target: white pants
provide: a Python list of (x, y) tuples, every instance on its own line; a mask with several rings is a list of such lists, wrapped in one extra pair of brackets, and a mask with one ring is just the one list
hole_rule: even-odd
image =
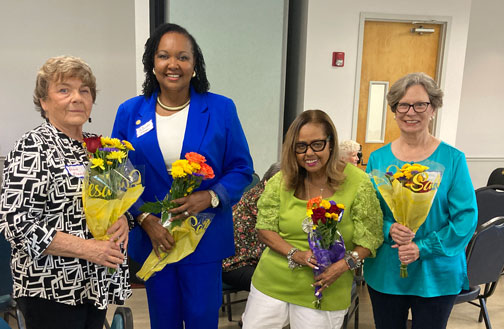
[(340, 329), (344, 321), (344, 317), (348, 310), (330, 311), (324, 311), (305, 307), (285, 302), (271, 297), (264, 294), (251, 285), (251, 288), (243, 317), (243, 329), (281, 329), (290, 323), (290, 329), (305, 329), (309, 328), (326, 329)]

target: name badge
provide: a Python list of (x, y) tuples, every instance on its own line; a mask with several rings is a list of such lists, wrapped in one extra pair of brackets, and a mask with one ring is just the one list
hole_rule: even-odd
[(149, 121), (138, 128), (136, 128), (136, 134), (137, 138), (143, 135), (153, 129), (153, 124), (152, 120), (149, 120)]
[(65, 166), (65, 168), (67, 171), (69, 175), (80, 178), (84, 178), (85, 172), (85, 166), (81, 164), (76, 164), (78, 165), (71, 165)]

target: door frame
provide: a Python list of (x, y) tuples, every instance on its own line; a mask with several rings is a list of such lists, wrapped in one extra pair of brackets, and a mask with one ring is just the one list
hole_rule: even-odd
[[(352, 120), (352, 127), (351, 136), (354, 141), (357, 137), (358, 117), (360, 93), (360, 87), (362, 63), (362, 59), (364, 36), (364, 25), (366, 21), (375, 21), (394, 22), (411, 23), (415, 22), (429, 24), (440, 24), (442, 31), (440, 31), (440, 43), (438, 53), (438, 61), (436, 71), (437, 81), (442, 90), (444, 90), (445, 77), (444, 73), (447, 65), (447, 54), (452, 21), (451, 17), (445, 16), (419, 15), (410, 15), (388, 14), (380, 13), (360, 12), (356, 73)], [(433, 123), (433, 132), (434, 136), (439, 136), (440, 132), (440, 125), (438, 124), (443, 112), (438, 110)]]

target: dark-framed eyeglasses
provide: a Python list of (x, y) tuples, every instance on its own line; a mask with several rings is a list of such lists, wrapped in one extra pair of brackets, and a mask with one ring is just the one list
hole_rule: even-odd
[(428, 107), (431, 103), (429, 102), (418, 102), (413, 104), (405, 103), (398, 103), (396, 106), (396, 111), (403, 114), (408, 112), (411, 107), (413, 107), (413, 110), (417, 113), (422, 113), (426, 111)]
[(313, 141), (309, 144), (308, 144), (304, 142), (300, 142), (295, 144), (295, 153), (299, 154), (303, 154), (307, 152), (309, 146), (314, 152), (320, 152), (324, 150), (328, 140), (329, 142), (329, 138), (328, 138), (324, 140), (317, 140)]

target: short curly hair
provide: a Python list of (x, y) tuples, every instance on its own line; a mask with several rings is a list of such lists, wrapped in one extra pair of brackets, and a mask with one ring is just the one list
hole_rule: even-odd
[(196, 74), (191, 80), (191, 84), (197, 93), (204, 93), (208, 91), (210, 87), (206, 74), (205, 63), (201, 49), (192, 35), (184, 28), (176, 24), (166, 23), (167, 24), (160, 25), (152, 34), (146, 43), (142, 61), (144, 66), (145, 78), (143, 85), (143, 93), (146, 98), (150, 97), (159, 88), (159, 84), (153, 72), (154, 64), (154, 57), (162, 37), (167, 33), (178, 33), (187, 37), (192, 45), (192, 49), (195, 65), (194, 69)]
[(429, 97), (432, 108), (436, 110), (442, 107), (443, 103), (443, 92), (432, 78), (423, 72), (419, 72), (415, 73), (411, 73), (401, 78), (394, 83), (387, 94), (387, 100), (392, 112), (396, 112), (397, 105), (404, 96), (408, 88), (415, 85), (420, 85), (424, 87)]
[(361, 148), (360, 144), (355, 141), (351, 140), (346, 140), (339, 143), (339, 154), (340, 158), (345, 157), (349, 155), (354, 152), (358, 152)]
[(85, 86), (89, 86), (94, 104), (97, 92), (96, 87), (96, 79), (89, 65), (80, 58), (71, 56), (57, 56), (48, 59), (39, 70), (36, 79), (36, 84), (33, 97), (33, 101), (36, 107), (36, 110), (41, 114), (42, 118), (46, 119), (45, 111), (42, 108), (40, 100), (45, 100), (48, 95), (49, 84), (53, 82), (60, 82), (69, 78), (79, 78)]

